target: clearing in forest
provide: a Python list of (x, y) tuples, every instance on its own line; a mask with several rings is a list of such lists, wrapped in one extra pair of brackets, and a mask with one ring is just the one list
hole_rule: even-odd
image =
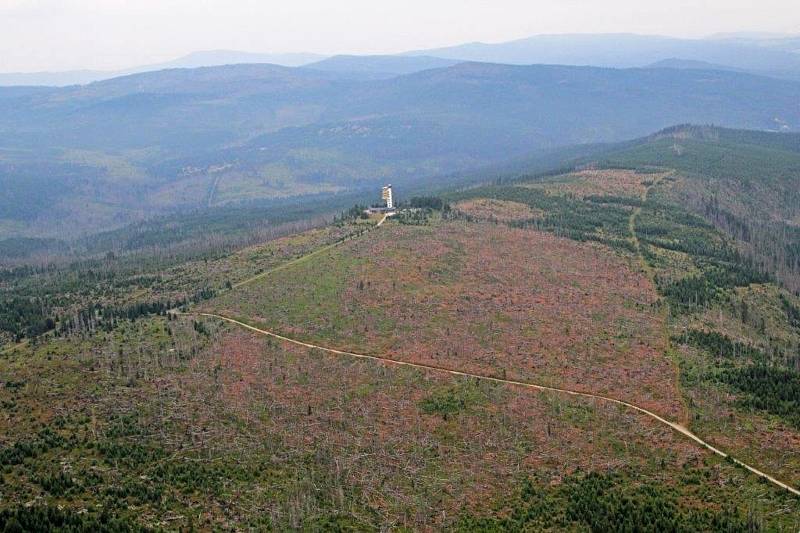
[(614, 169), (588, 169), (565, 175), (561, 175), (523, 184), (527, 188), (541, 189), (560, 194), (570, 194), (578, 198), (584, 198), (590, 196), (608, 196), (640, 198), (646, 190), (648, 185), (659, 178), (659, 174), (643, 174), (632, 170)]
[[(534, 474), (544, 484), (558, 483), (572, 471), (629, 471), (656, 476), (664, 486), (680, 486), (684, 472), (707, 472), (723, 487), (715, 498), (748, 480), (745, 473), (732, 467), (719, 468), (719, 461), (662, 425), (636, 413), (605, 402), (554, 395), (541, 395), (498, 384), (332, 356), (251, 334), (234, 326), (223, 326), (214, 345), (199, 355), (174, 387), (183, 390), (177, 410), (196, 427), (209, 428), (210, 438), (238, 456), (272, 456), (278, 472), (301, 464), (316, 496), (302, 500), (315, 515), (323, 505), (344, 507), (365, 522), (375, 521), (374, 512), (413, 529), (440, 529), (464, 510), (482, 513), (509, 494), (522, 475)], [(284, 476), (261, 485), (250, 497), (270, 504), (263, 512), (277, 516), (303, 495), (292, 479)], [(236, 442), (226, 439), (216, 420), (233, 420), (248, 429)], [(691, 505), (700, 505), (699, 494), (683, 494)], [(215, 406), (215, 415), (208, 416), (205, 403)], [(288, 503), (275, 496), (276, 491), (288, 494)]]
[(518, 202), (484, 198), (466, 200), (459, 202), (453, 206), (456, 210), (464, 214), (479, 220), (495, 220), (501, 222), (506, 222), (523, 221), (543, 217), (543, 211), (534, 209), (526, 204)]
[(377, 354), (389, 354), (404, 360), (597, 393), (633, 402), (673, 419), (680, 418), (681, 406), (674, 365), (667, 355), (661, 315), (655, 307), (657, 296), (653, 284), (628, 261), (599, 244), (576, 242), (545, 233), (484, 223), (437, 222), (429, 226), (386, 225), (381, 231), (344, 245), (307, 262), (231, 292), (207, 303), (204, 310), (225, 314), (277, 332), (330, 347)]

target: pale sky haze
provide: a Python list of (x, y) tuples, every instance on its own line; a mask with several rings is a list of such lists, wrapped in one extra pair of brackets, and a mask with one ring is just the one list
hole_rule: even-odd
[(754, 31), (800, 34), (800, 3), (796, 0), (654, 0), (337, 0), (288, 0), (0, 0), (0, 72), (25, 72), (82, 69), (116, 69), (164, 61), (198, 50), (226, 49), (256, 52), (389, 53), (475, 41), (498, 42), (544, 33), (594, 33), (623, 32), (691, 37), (701, 37), (720, 32)]

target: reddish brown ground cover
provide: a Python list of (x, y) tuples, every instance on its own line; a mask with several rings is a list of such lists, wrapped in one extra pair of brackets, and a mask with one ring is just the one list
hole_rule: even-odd
[(307, 264), (211, 302), (207, 307), (331, 347), (393, 355), (406, 360), (592, 392), (631, 401), (674, 419), (682, 418), (682, 406), (676, 382), (676, 369), (667, 355), (662, 317), (653, 307), (657, 297), (652, 283), (624, 259), (600, 245), (575, 242), (548, 234), (491, 224), (452, 222), (428, 227), (390, 226)]
[(646, 183), (657, 180), (659, 175), (638, 173), (634, 171), (618, 169), (589, 169), (541, 182), (536, 182), (525, 185), (534, 188), (543, 188), (556, 193), (571, 194), (582, 198), (586, 196), (597, 195), (623, 196), (639, 198), (646, 189)]
[[(190, 371), (181, 378), (187, 410), (195, 402), (214, 406), (215, 420), (241, 420), (247, 437), (225, 443), (224, 434), (215, 434), (219, 424), (207, 419), (197, 422), (219, 446), (238, 446), (246, 454), (248, 440), (274, 442), (273, 461), (288, 464), (302, 457), (313, 457), (317, 467), (329, 468), (331, 476), (319, 481), (315, 490), (343, 500), (340, 491), (358, 490), (358, 498), (384, 517), (384, 522), (417, 529), (439, 529), (464, 508), (482, 510), (502, 496), (524, 476), (535, 475), (554, 483), (575, 470), (600, 471), (631, 467), (669, 484), (679, 483), (682, 466), (702, 463), (706, 455), (692, 444), (643, 416), (608, 404), (467, 380), (339, 357), (264, 339), (248, 332), (235, 330), (220, 336), (217, 344), (194, 360)], [(465, 406), (446, 415), (424, 412), (423, 401), (448, 390), (467, 390)], [(273, 515), (286, 512), (286, 504), (264, 498), (262, 512)], [(730, 474), (739, 475), (734, 469), (716, 471), (721, 485), (732, 483)]]
[[(409, 336), (398, 338), (397, 350), (409, 358), (423, 362), (492, 373), (612, 396), (637, 402), (677, 418), (681, 409), (673, 364), (665, 355), (662, 318), (651, 307), (656, 300), (655, 287), (616, 256), (600, 246), (562, 239), (549, 234), (488, 225), (470, 226), (448, 225), (429, 241), (406, 239), (402, 244), (409, 247), (403, 255), (412, 261), (399, 268), (393, 254), (375, 250), (375, 273), (368, 276), (372, 279), (397, 278), (400, 284), (427, 285), (424, 291), (394, 291), (384, 312)], [(407, 266), (423, 264), (432, 244), (446, 247), (449, 240), (459, 252), (461, 265), (451, 281), (441, 284), (424, 282), (425, 267), (415, 272)], [(350, 295), (358, 301), (360, 295), (355, 290)]]
[(517, 202), (493, 199), (482, 198), (460, 201), (453, 206), (458, 211), (479, 220), (494, 220), (502, 222), (523, 221), (541, 217), (544, 213), (540, 210), (535, 210), (525, 204)]

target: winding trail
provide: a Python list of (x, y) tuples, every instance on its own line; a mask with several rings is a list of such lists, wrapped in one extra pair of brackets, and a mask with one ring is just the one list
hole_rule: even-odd
[(6, 346), (0, 351), (0, 355), (4, 355), (9, 354), (13, 351), (29, 343), (26, 338), (25, 340)]
[[(655, 288), (657, 285), (655, 272), (644, 256), (641, 243), (636, 230), (636, 223), (642, 212), (642, 206), (637, 206), (633, 210), (629, 218), (628, 225), (629, 233), (635, 249), (638, 261), (643, 272), (653, 283)], [(662, 331), (662, 338), (668, 352), (671, 345), (669, 330), (669, 307), (662, 304), (660, 312), (663, 326)], [(676, 171), (672, 171), (658, 175), (650, 184), (646, 186), (639, 197), (642, 203), (647, 202), (652, 189), (657, 186), (665, 179), (674, 175)], [(685, 398), (682, 394), (680, 400), (683, 412), (680, 422), (684, 427), (688, 427), (691, 419), (690, 409)], [(680, 382), (680, 370), (677, 364), (675, 366), (675, 387), (677, 391), (681, 391)]]
[(445, 367), (405, 361), (388, 356), (369, 355), (330, 348), (298, 340), (267, 330), (256, 327), (236, 319), (213, 313), (184, 313), (185, 315), (206, 317), (221, 320), (244, 328), (258, 334), (274, 338), (287, 343), (311, 349), (316, 349), (330, 354), (374, 361), (388, 364), (444, 373), (456, 376), (473, 378), (541, 391), (551, 392), (604, 401), (623, 406), (650, 417), (694, 441), (698, 444), (716, 454), (746, 469), (754, 474), (795, 495), (800, 496), (799, 490), (729, 455), (705, 441), (680, 424), (668, 420), (653, 412), (629, 402), (606, 396), (573, 390), (546, 386), (533, 383), (500, 378), (488, 375), (471, 373)]
[(212, 207), (214, 197), (222, 179), (222, 175), (220, 172), (215, 178), (207, 194), (206, 205), (208, 208)]
[[(484, 374), (477, 374), (440, 366), (405, 361), (388, 355), (371, 355), (334, 349), (295, 339), (267, 330), (256, 327), (239, 320), (215, 313), (180, 313), (186, 316), (198, 316), (215, 319), (239, 326), (255, 333), (277, 339), (283, 342), (335, 355), (373, 361), (391, 365), (413, 368), (425, 371), (444, 373), (455, 376), (472, 378), (529, 389), (591, 399), (620, 405), (649, 417), (690, 439), (702, 447), (764, 479), (800, 498), (800, 491), (768, 474), (733, 457), (705, 441), (680, 423), (671, 421), (649, 410), (632, 403), (612, 397), (569, 389), (547, 386), (534, 383), (506, 379)], [(342, 244), (344, 240), (321, 248), (313, 252), (268, 271), (243, 281), (233, 286), (238, 287), (264, 277), (272, 273), (310, 259), (323, 252)], [(386, 214), (373, 228), (379, 228), (391, 214)], [(635, 218), (639, 214), (635, 212), (630, 219), (631, 230), (634, 230)], [(634, 238), (637, 242), (635, 231), (632, 231)]]
[[(273, 268), (231, 285), (231, 289), (235, 289), (263, 278), (276, 272), (284, 270), (293, 266), (307, 261), (320, 254), (337, 247), (346, 242), (361, 235), (357, 234), (343, 239), (339, 241), (321, 247), (307, 254)], [(388, 217), (393, 216), (394, 213), (386, 213), (374, 226), (368, 227), (367, 232), (380, 227), (385, 222)]]
[[(636, 223), (642, 212), (642, 207), (637, 205), (633, 210), (629, 218), (628, 226), (629, 226), (630, 237), (636, 250), (642, 269), (651, 279), (655, 280), (655, 274), (653, 269), (645, 258), (642, 250), (642, 246), (636, 231)], [(639, 198), (642, 203), (648, 202), (651, 190), (659, 185), (665, 179), (674, 176), (677, 172), (671, 171), (659, 175), (649, 184), (641, 194)]]

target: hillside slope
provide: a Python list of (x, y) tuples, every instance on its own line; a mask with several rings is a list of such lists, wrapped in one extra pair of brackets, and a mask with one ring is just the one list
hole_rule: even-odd
[(660, 61), (673, 58), (723, 65), (729, 68), (793, 79), (800, 79), (800, 56), (791, 45), (792, 39), (774, 41), (770, 47), (770, 39), (686, 39), (662, 36), (627, 34), (559, 34), (555, 35), (537, 35), (512, 41), (493, 43), (470, 43), (448, 47), (409, 52), (409, 55), (428, 55), (464, 61), (476, 61), (526, 65), (535, 63), (597, 66), (617, 68), (641, 67)]
[(797, 355), (800, 342), (797, 261), (796, 199), (800, 185), (800, 136), (681, 125), (575, 162), (572, 171), (511, 179), (500, 185), (469, 189), (453, 195), (458, 213), (468, 220), (486, 220), (518, 227), (548, 231), (582, 242), (600, 242), (625, 254), (633, 253), (641, 258), (641, 269), (654, 280), (664, 309), (670, 351), (680, 367), (680, 385), (690, 411), (690, 428), (741, 457), (760, 462), (797, 480), (798, 464), (785, 461), (787, 450), (800, 442), (800, 419), (795, 415), (800, 404), (800, 360)]
[[(713, 455), (647, 416), (606, 402), (334, 355), (254, 335), (246, 330), (194, 314), (199, 309), (238, 313), (247, 323), (264, 324), (294, 338), (445, 367), (596, 391), (642, 404), (677, 421), (702, 411), (687, 403), (666, 332), (669, 320), (655, 284), (628, 246), (630, 206), (605, 207), (598, 202), (588, 219), (621, 242), (616, 247), (569, 237), (564, 208), (584, 202), (559, 191), (565, 185), (639, 194), (647, 175), (611, 172), (583, 180), (553, 178), (549, 204), (500, 201), (509, 223), (467, 217), (474, 205), (406, 213), (368, 231), (374, 222), (346, 218), (336, 225), (167, 269), (109, 259), (103, 264), (44, 272), (13, 272), (5, 289), (27, 313), (41, 312), (44, 306), (23, 307), (27, 297), (58, 309), (54, 332), (40, 336), (36, 328), (23, 331), (23, 343), (6, 342), (0, 361), (0, 399), (9, 411), (0, 419), (4, 498), (0, 505), (0, 525), (15, 520), (29, 526), (68, 521), (95, 530), (97, 522), (150, 528), (168, 520), (173, 527), (372, 530), (393, 527), (462, 531), (489, 530), (587, 529), (600, 522), (608, 529), (646, 520), (655, 528), (738, 532), (754, 522), (766, 529), (797, 528), (798, 500)], [(712, 438), (737, 437), (724, 447), (794, 483), (796, 433), (781, 425), (756, 429), (792, 441), (747, 442), (726, 426)], [(511, 227), (528, 219), (561, 221), (562, 225)], [(530, 185), (515, 187), (541, 198)], [(168, 314), (177, 306), (192, 315)]]
[[(3, 483), (0, 522), (35, 529), (64, 522), (88, 529), (149, 527), (302, 530), (406, 528), (420, 530), (613, 530), (642, 522), (659, 531), (795, 531), (800, 525), (800, 499), (717, 456), (662, 421), (630, 407), (635, 404), (689, 430), (713, 446), (793, 487), (800, 486), (800, 298), (750, 253), (742, 239), (685, 198), (718, 182), (793, 189), (791, 170), (797, 136), (685, 126), (616, 146), (571, 148), (573, 167), (412, 200), (413, 207), (377, 225), (354, 206), (333, 224), (232, 251), (214, 246), (191, 260), (158, 250), (133, 256), (112, 254), (71, 265), (0, 270), (0, 479)], [(220, 217), (170, 222), (176, 234), (199, 229), (201, 239), (217, 239), (228, 221)], [(228, 316), (306, 345), (269, 338), (201, 312)], [(514, 385), (510, 380), (588, 393), (591, 398)], [(780, 203), (761, 216), (766, 223), (784, 215)], [(138, 236), (146, 242), (156, 236), (146, 226)], [(387, 365), (381, 357), (423, 366)], [(341, 353), (373, 354), (378, 360)]]
[(800, 240), (800, 135), (730, 130), (719, 128), (686, 126), (668, 129), (624, 149), (611, 151), (600, 158), (600, 165), (637, 168), (656, 167), (676, 169), (679, 173), (673, 186), (665, 194), (667, 198), (706, 218), (738, 242), (739, 246), (764, 269), (776, 275), (780, 281), (792, 290), (800, 290), (800, 264), (798, 254)]
[(579, 143), (616, 141), (636, 137), (675, 123), (690, 121), (762, 129), (796, 130), (800, 125), (800, 112), (796, 105), (800, 84), (738, 73), (661, 69), (622, 70), (551, 66), (510, 66), (470, 63), (381, 80), (359, 80), (334, 72), (263, 65), (240, 65), (195, 69), (178, 69), (123, 77), (74, 89), (0, 89), (0, 185), (13, 193), (1, 208), (0, 236), (72, 236), (116, 227), (158, 213), (268, 198), (340, 191), (390, 180), (401, 183), (477, 168), (545, 149)]

